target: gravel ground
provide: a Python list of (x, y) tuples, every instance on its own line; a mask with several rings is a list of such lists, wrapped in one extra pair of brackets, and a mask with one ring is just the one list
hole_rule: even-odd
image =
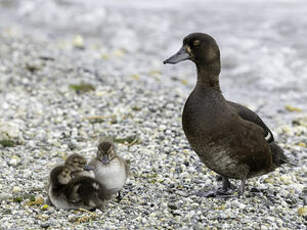
[[(238, 0), (231, 4), (224, 1), (200, 3), (196, 1), (144, 1), (136, 0), (129, 4), (122, 0), (118, 0), (113, 3), (96, 1), (50, 0), (16, 1), (0, 0), (0, 166), (0, 229), (184, 229), (306, 229), (307, 208), (303, 202), (306, 183), (307, 145), (307, 90), (306, 44), (307, 6), (303, 1), (257, 1), (248, 4)], [(208, 190), (217, 187), (216, 174), (201, 164), (196, 154), (190, 149), (181, 127), (181, 112), (185, 99), (195, 83), (195, 71), (193, 65), (187, 62), (177, 66), (163, 66), (162, 61), (178, 49), (184, 36), (193, 31), (200, 31), (209, 33), (216, 37), (222, 52), (223, 70), (221, 78), (222, 88), (226, 97), (242, 103), (259, 112), (269, 126), (295, 166), (285, 166), (268, 175), (249, 180), (246, 193), (243, 197), (226, 199), (200, 198), (192, 194), (200, 190)], [(59, 210), (45, 204), (48, 174), (52, 168), (69, 154), (80, 153), (89, 158), (95, 154), (98, 140), (103, 136), (112, 136), (116, 139), (119, 155), (131, 161), (131, 175), (123, 191), (124, 199), (119, 203), (112, 199), (103, 211), (88, 212)], [(250, 192), (257, 188), (260, 192)]]

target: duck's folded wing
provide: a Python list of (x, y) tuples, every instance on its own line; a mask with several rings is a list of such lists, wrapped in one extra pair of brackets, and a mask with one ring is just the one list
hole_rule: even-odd
[(238, 162), (248, 167), (248, 171), (247, 178), (255, 176), (264, 174), (272, 170), (272, 155), (270, 151), (270, 145), (263, 137), (265, 131), (259, 126), (252, 122), (246, 120), (242, 120), (237, 123), (237, 127), (234, 131), (235, 133), (231, 137), (231, 142), (229, 142), (231, 151), (230, 155), (234, 158), (238, 160)]
[(66, 187), (65, 191), (65, 195), (68, 201), (73, 204), (79, 204), (81, 202), (81, 198), (78, 192), (80, 185), (79, 183), (75, 183), (75, 179), (73, 179)]
[(243, 119), (251, 122), (259, 126), (264, 129), (265, 133), (265, 139), (266, 139), (268, 143), (274, 142), (274, 137), (271, 131), (258, 115), (254, 112), (246, 107), (234, 102), (228, 101), (227, 100), (228, 105), (237, 112), (238, 115)]
[(78, 189), (78, 194), (82, 199), (85, 205), (90, 207), (91, 208), (98, 207), (102, 207), (105, 200), (107, 200), (111, 198), (112, 197), (109, 197), (104, 186), (94, 179), (89, 177), (84, 177), (82, 178), (81, 179), (82, 183)]
[(83, 177), (78, 178), (79, 180), (75, 182), (79, 184), (77, 192), (79, 196), (83, 198), (86, 197), (93, 195), (95, 192), (99, 191), (101, 185), (92, 178), (83, 176)]
[(101, 185), (94, 179), (90, 177), (82, 176), (80, 177), (75, 178), (68, 184), (68, 188), (65, 195), (69, 202), (76, 207), (81, 207), (87, 209), (91, 209), (96, 207), (100, 207), (102, 204), (103, 200), (100, 200), (99, 196), (100, 188), (101, 190)]
[(130, 160), (127, 160), (123, 158), (118, 156), (118, 157), (124, 166), (125, 168), (126, 177), (127, 176), (129, 175), (130, 167), (131, 163)]

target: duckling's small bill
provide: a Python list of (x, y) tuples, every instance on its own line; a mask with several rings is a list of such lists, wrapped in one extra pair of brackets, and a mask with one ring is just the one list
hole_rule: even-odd
[(85, 165), (84, 170), (87, 171), (91, 171), (95, 170), (95, 167), (91, 165), (87, 165), (89, 164)]
[(185, 47), (183, 45), (182, 48), (175, 54), (169, 58), (163, 61), (164, 64), (175, 64), (180, 62), (183, 61), (190, 59), (190, 54), (187, 52)]

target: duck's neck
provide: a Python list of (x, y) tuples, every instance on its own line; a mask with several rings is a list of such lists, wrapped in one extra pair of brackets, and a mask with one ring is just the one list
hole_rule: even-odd
[(205, 65), (196, 64), (197, 68), (197, 85), (198, 87), (207, 88), (211, 88), (220, 92), (221, 92), (220, 86), (219, 84), (220, 64), (219, 62), (214, 62), (216, 63), (210, 63), (210, 64), (203, 66)]

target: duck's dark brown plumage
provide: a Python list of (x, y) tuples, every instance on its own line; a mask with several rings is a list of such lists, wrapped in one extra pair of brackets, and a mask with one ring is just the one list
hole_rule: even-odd
[(262, 175), (271, 172), (287, 160), (282, 150), (274, 141), (273, 134), (257, 114), (242, 105), (230, 101), (226, 101), (219, 87), (220, 59), (220, 51), (214, 39), (210, 35), (199, 33), (194, 33), (187, 36), (183, 42), (183, 46), (180, 51), (165, 61), (163, 62), (174, 64), (184, 60), (191, 60), (196, 64), (197, 70), (197, 83), (194, 89), (188, 98), (185, 104), (182, 116), (182, 121), (184, 132), (191, 146), (206, 166), (222, 176), (224, 180), (223, 188), (227, 190), (230, 184), (227, 178), (239, 179), (242, 181), (240, 191), (243, 192), (245, 180), (252, 177)]

